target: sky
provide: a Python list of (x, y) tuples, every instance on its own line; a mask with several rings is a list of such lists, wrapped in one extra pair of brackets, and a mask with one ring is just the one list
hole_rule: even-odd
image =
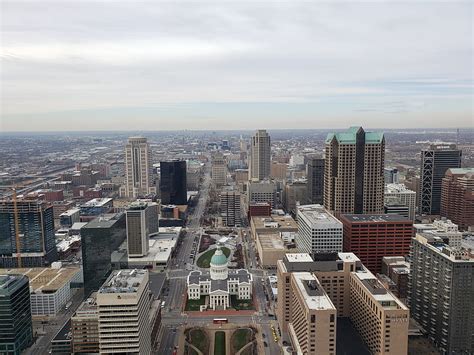
[(295, 128), (299, 129), (344, 128), (353, 125), (376, 128), (474, 127), (474, 1), (431, 2), (427, 1), (391, 2), (330, 1), (212, 1), (86, 1), (72, 0), (50, 1), (0, 0), (0, 131), (142, 130)]

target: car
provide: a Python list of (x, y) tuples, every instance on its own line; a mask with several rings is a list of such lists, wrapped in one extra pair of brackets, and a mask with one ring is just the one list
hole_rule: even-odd
[(267, 342), (264, 342), (264, 347), (268, 347), (268, 346)]

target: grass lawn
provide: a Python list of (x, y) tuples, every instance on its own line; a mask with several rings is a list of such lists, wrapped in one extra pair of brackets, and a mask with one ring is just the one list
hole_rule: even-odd
[(208, 352), (209, 345), (209, 341), (205, 333), (202, 329), (191, 329), (189, 332), (190, 343), (200, 350), (205, 354)]
[(250, 329), (246, 329), (242, 328), (235, 331), (232, 336), (232, 347), (235, 352), (236, 352), (246, 345), (247, 343), (251, 341), (252, 335), (252, 333)]
[(187, 299), (187, 301), (185, 309), (187, 311), (200, 311), (200, 305), (204, 305), (205, 303), (205, 296), (202, 296), (199, 300), (189, 299)]
[(226, 354), (225, 333), (222, 331), (217, 331), (215, 334), (215, 338), (214, 355), (226, 355)]
[[(211, 259), (214, 254), (216, 250), (215, 248), (207, 251), (198, 258), (197, 263), (196, 263), (198, 267), (205, 268), (209, 268)], [(226, 247), (221, 248), (225, 256), (228, 258), (230, 254), (230, 249)]]
[(236, 310), (254, 310), (253, 301), (252, 299), (246, 300), (239, 300), (236, 295), (231, 295), (231, 307), (235, 309)]

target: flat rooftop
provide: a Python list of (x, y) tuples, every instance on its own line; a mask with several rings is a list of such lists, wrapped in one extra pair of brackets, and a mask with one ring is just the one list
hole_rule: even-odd
[(72, 278), (82, 271), (80, 267), (62, 267), (57, 269), (55, 268), (45, 267), (43, 268), (22, 268), (2, 269), (1, 272), (7, 274), (21, 274), (27, 276), (29, 279), (29, 284), (34, 293), (38, 293), (43, 292), (43, 293), (54, 292), (63, 287), (66, 283), (70, 282)]
[(287, 215), (282, 216), (273, 214), (269, 217), (252, 217), (251, 222), (255, 227), (255, 229), (279, 229), (277, 228), (287, 229), (289, 228), (297, 230), (298, 226), (295, 220), (291, 216)]
[(287, 260), (291, 263), (304, 262), (312, 262), (313, 260), (309, 254), (307, 253), (293, 253), (289, 254), (286, 254), (286, 256)]
[(97, 314), (98, 310), (98, 308), (96, 300), (97, 296), (97, 292), (93, 292), (86, 300), (82, 302), (76, 311), (77, 312), (73, 315), (78, 317), (82, 316), (93, 315)]
[(84, 226), (83, 225), (82, 229), (97, 228), (109, 228), (115, 225), (120, 219), (120, 218), (123, 214), (122, 211), (121, 213), (113, 214), (105, 214), (95, 218)]
[(407, 222), (412, 221), (407, 217), (395, 214), (343, 214), (342, 217), (352, 222), (366, 223), (381, 222)]
[(80, 212), (80, 209), (78, 208), (74, 208), (70, 209), (60, 214), (60, 216), (71, 216)]
[(342, 229), (342, 223), (330, 213), (321, 205), (316, 204), (314, 205), (305, 205), (297, 207), (298, 218), (302, 217), (311, 227), (316, 228), (333, 227), (336, 225)]
[(257, 234), (257, 237), (262, 248), (263, 249), (270, 250), (268, 249), (275, 250), (284, 250), (286, 249), (283, 241), (280, 235), (280, 233), (272, 233), (270, 234)]
[(123, 270), (114, 270), (107, 280), (99, 290), (98, 293), (106, 294), (111, 293), (136, 293), (140, 285), (144, 280), (148, 272), (147, 270), (127, 269)]
[(339, 252), (338, 255), (340, 259), (341, 260), (345, 262), (360, 262), (360, 260), (354, 253), (350, 252)]
[(94, 198), (82, 204), (80, 207), (100, 207), (112, 202), (114, 200), (111, 198)]
[(416, 194), (416, 192), (409, 189), (403, 184), (400, 184), (392, 183), (390, 184), (386, 184), (385, 187), (385, 193), (399, 193), (412, 194)]
[(337, 310), (323, 288), (315, 276), (308, 272), (296, 272), (291, 274), (294, 278), (297, 286), (303, 297), (308, 308), (314, 310)]

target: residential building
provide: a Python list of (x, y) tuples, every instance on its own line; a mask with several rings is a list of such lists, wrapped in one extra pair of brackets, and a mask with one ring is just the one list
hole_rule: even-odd
[[(209, 296), (209, 302), (208, 307), (213, 310), (225, 310), (231, 306), (231, 296), (235, 296), (238, 300), (250, 300), (252, 297), (252, 275), (245, 269), (233, 270), (228, 270), (228, 261), (219, 245), (218, 245), (215, 252), (210, 261), (210, 272), (206, 273), (199, 271), (191, 271), (187, 279), (187, 291), (188, 299), (193, 300), (197, 300), (204, 296)], [(205, 309), (205, 306), (201, 306), (201, 311)]]
[(365, 132), (362, 127), (351, 127), (348, 131), (339, 133), (329, 133), (326, 140), (325, 156), (324, 204), (327, 209), (333, 211), (337, 214), (342, 213), (359, 214), (382, 213), (384, 198), (384, 174), (385, 144), (384, 134), (380, 132)]
[(105, 215), (97, 218), (90, 222), (81, 229), (81, 236), (82, 258), (84, 277), (84, 284), (85, 294), (87, 295), (92, 291), (96, 291), (108, 276), (111, 270), (111, 256), (113, 251), (118, 249), (121, 244), (126, 240), (126, 219), (123, 213)]
[(211, 177), (215, 185), (218, 187), (224, 186), (227, 182), (227, 170), (226, 161), (224, 156), (221, 152), (217, 152), (213, 154), (211, 161)]
[(310, 157), (307, 164), (307, 204), (318, 204), (323, 205), (324, 201), (324, 170), (325, 162), (324, 158)]
[(296, 240), (296, 245), (301, 252), (306, 252), (310, 254), (325, 252), (342, 252), (343, 248), (343, 224), (321, 205), (306, 205), (297, 207), (297, 212), (298, 232)]
[(222, 220), (224, 225), (230, 227), (241, 226), (241, 195), (239, 191), (233, 190), (225, 190), (220, 193), (220, 204)]
[(149, 240), (150, 236), (159, 232), (159, 206), (157, 203), (151, 202), (138, 201), (131, 204), (126, 211), (126, 225), (127, 235), (128, 257), (141, 257), (148, 254), (149, 249)]
[(413, 224), (415, 234), (419, 233), (428, 234), (441, 240), (447, 245), (452, 248), (456, 249), (462, 247), (463, 234), (459, 231), (458, 226), (451, 221), (444, 218), (442, 218), (429, 224)]
[(384, 257), (382, 260), (382, 274), (387, 276), (394, 284), (394, 288), (392, 292), (399, 298), (404, 301), (408, 296), (408, 282), (410, 271), (410, 265), (403, 256), (397, 256), (395, 257)]
[(160, 162), (160, 191), (161, 203), (165, 205), (171, 204), (178, 205), (187, 205), (187, 186), (186, 188), (187, 174), (186, 161), (182, 160), (173, 160), (171, 161), (164, 161)]
[(148, 270), (126, 270), (114, 270), (99, 290), (96, 299), (98, 310), (99, 320), (98, 324), (99, 336), (99, 348), (101, 354), (114, 353), (139, 354), (151, 354), (151, 329), (149, 321), (150, 301)]
[(397, 168), (389, 167), (385, 168), (384, 169), (384, 178), (385, 184), (398, 184), (399, 182), (399, 173)]
[[(15, 267), (22, 266), (27, 267), (31, 267), (48, 265), (57, 260), (58, 257), (56, 248), (54, 228), (53, 208), (50, 204), (42, 200), (34, 199), (19, 198), (16, 203), (10, 200), (0, 200), (0, 268)], [(21, 254), (20, 257), (21, 265), (18, 265), (18, 250)], [(16, 238), (17, 232), (19, 237), (18, 244)], [(17, 225), (15, 215), (17, 215)]]
[(153, 187), (153, 182), (151, 178), (152, 174), (152, 161), (151, 150), (146, 138), (142, 137), (130, 137), (125, 147), (125, 179), (126, 185), (125, 189), (127, 197), (132, 198), (142, 197), (151, 193), (155, 192)]
[(462, 169), (448, 169), (442, 181), (441, 202), (441, 208), (440, 212), (441, 216), (448, 218), (458, 225), (460, 230), (468, 230), (470, 227), (474, 229), (474, 168), (466, 168)]
[(408, 215), (407, 217), (413, 221), (415, 220), (416, 206), (416, 192), (408, 189), (404, 184), (385, 184), (384, 200), (385, 206), (397, 205), (406, 206), (408, 209)]
[[(408, 329), (409, 313), (408, 308), (389, 291), (385, 289), (375, 276), (369, 271), (365, 267), (354, 253), (326, 253), (317, 254), (314, 259), (307, 253), (287, 254), (283, 259), (278, 261), (277, 272), (278, 281), (277, 318), (281, 331), (289, 334), (292, 345), (301, 354), (318, 353), (318, 345), (322, 346), (322, 354), (336, 353), (337, 337), (344, 337), (345, 333), (335, 334), (336, 322), (336, 317), (348, 317), (372, 354), (406, 354), (408, 350)], [(302, 316), (310, 314), (308, 310), (301, 312), (301, 301), (306, 298), (309, 302), (315, 300), (316, 310), (330, 309), (329, 314), (315, 315), (314, 322), (305, 322), (301, 320)], [(302, 295), (301, 285), (297, 285), (294, 278), (299, 278), (303, 273), (306, 280), (312, 280), (318, 293)], [(301, 337), (308, 331), (313, 335), (318, 328), (322, 331), (318, 337)], [(329, 297), (330, 305), (317, 299), (316, 295)], [(330, 349), (325, 348), (329, 342)], [(313, 347), (315, 352), (308, 350)]]
[(301, 204), (305, 204), (307, 197), (307, 181), (303, 179), (290, 182), (286, 182), (284, 185), (284, 193), (283, 204), (286, 212), (295, 215), (296, 213), (296, 209), (297, 205)]
[(427, 149), (421, 151), (420, 186), (420, 198), (419, 213), (427, 215), (439, 215), (441, 204), (441, 193), (442, 181), (447, 170), (451, 168), (461, 168), (462, 151), (454, 144), (441, 144), (439, 145), (432, 145)]
[(258, 130), (251, 139), (250, 146), (249, 177), (249, 181), (254, 179), (258, 181), (263, 180), (269, 178), (270, 174), (271, 146), (270, 136), (268, 134), (265, 130)]
[(386, 256), (406, 256), (409, 254), (411, 239), (413, 236), (413, 222), (409, 219), (402, 216), (391, 214), (378, 214), (374, 215), (341, 215), (340, 219), (343, 224), (343, 250), (346, 252), (352, 252), (358, 256), (366, 267), (374, 273), (380, 273), (382, 265), (382, 258)]
[(440, 238), (428, 233), (417, 233), (413, 239), (410, 258), (411, 262), (411, 271), (409, 281), (409, 304), (412, 316), (421, 326), (423, 330), (443, 354), (474, 354), (474, 343), (473, 339), (474, 329), (474, 256), (473, 251), (462, 248), (453, 248), (449, 246)]
[(0, 353), (7, 355), (19, 355), (33, 343), (33, 334), (30, 302), (29, 281), (27, 277), (15, 274), (7, 275), (0, 273), (0, 307), (1, 311), (0, 320)]

